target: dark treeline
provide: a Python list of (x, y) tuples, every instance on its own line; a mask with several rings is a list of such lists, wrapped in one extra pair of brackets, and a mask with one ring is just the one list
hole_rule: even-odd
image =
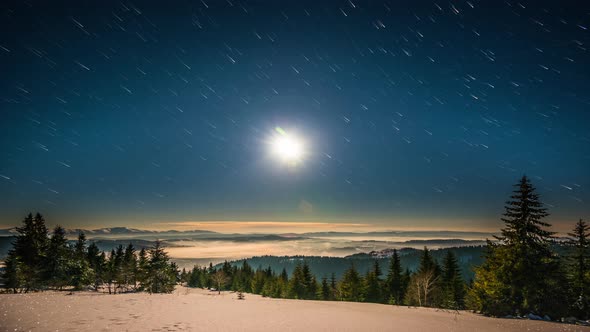
[(468, 308), (491, 316), (522, 316), (532, 313), (538, 316), (547, 315), (554, 318), (573, 316), (587, 320), (590, 312), (590, 226), (581, 219), (575, 226), (567, 241), (559, 242), (552, 231), (547, 230), (551, 225), (541, 220), (548, 215), (528, 178), (523, 177), (516, 186), (516, 190), (506, 205), (503, 219), (505, 226), (494, 242), (488, 241), (481, 266), (475, 268), (475, 278), (466, 282), (453, 251), (447, 251), (443, 258), (436, 260), (427, 248), (422, 251), (417, 269), (413, 271), (401, 265), (399, 252), (394, 251), (388, 265), (383, 267), (376, 259), (371, 269), (363, 274), (352, 264), (338, 280), (334, 274), (318, 277), (311, 273), (309, 265), (305, 260), (299, 261), (290, 276), (284, 268), (280, 273), (270, 267), (253, 269), (245, 259), (240, 266), (226, 262), (220, 267), (196, 267), (190, 272), (183, 271), (180, 278), (190, 286), (248, 292), (270, 297), (300, 299), (339, 300), (460, 309)]
[[(364, 274), (371, 269), (376, 261), (385, 269), (390, 264), (390, 258), (393, 249), (388, 249), (383, 251), (370, 253), (359, 253), (344, 257), (318, 256), (270, 256), (270, 255), (250, 257), (251, 258), (230, 261), (230, 264), (239, 266), (246, 260), (250, 266), (257, 267), (261, 266), (265, 268), (269, 266), (276, 271), (281, 271), (284, 267), (288, 274), (292, 275), (296, 265), (304, 260), (308, 264), (311, 271), (317, 276), (330, 276), (333, 272), (338, 280), (343, 276), (347, 269), (353, 264), (360, 273)], [(447, 248), (432, 249), (427, 245), (430, 250), (431, 256), (438, 262), (442, 262), (446, 256), (448, 251), (452, 251), (457, 260), (464, 280), (468, 281), (474, 279), (474, 273), (473, 268), (482, 264), (483, 262), (482, 256), (485, 250), (485, 246), (466, 246)], [(400, 258), (402, 267), (411, 271), (416, 271), (419, 267), (422, 254), (422, 250), (411, 248), (400, 248), (396, 251)]]
[(373, 266), (366, 274), (361, 274), (352, 264), (338, 281), (334, 274), (319, 279), (312, 274), (306, 261), (299, 262), (290, 277), (285, 269), (278, 273), (269, 267), (253, 269), (245, 260), (241, 266), (232, 266), (228, 261), (218, 268), (211, 265), (207, 267), (196, 267), (190, 272), (182, 271), (181, 280), (191, 287), (214, 288), (220, 290), (230, 290), (258, 294), (269, 297), (281, 298), (331, 300), (432, 306), (455, 309), (464, 309), (465, 296), (467, 289), (454, 255), (450, 250), (440, 266), (426, 247), (422, 253), (419, 270), (413, 273), (402, 268), (398, 252), (394, 250), (389, 266), (382, 267), (376, 259)]
[(100, 250), (93, 241), (88, 245), (84, 234), (80, 233), (76, 242), (69, 245), (63, 228), (57, 225), (49, 235), (44, 218), (39, 214), (29, 214), (23, 221), (23, 225), (17, 228), (17, 235), (5, 261), (5, 271), (2, 276), (4, 287), (13, 292), (25, 292), (52, 289), (61, 290), (67, 288), (76, 290), (87, 289), (103, 290), (113, 293), (136, 291), (146, 291), (154, 293), (172, 292), (177, 281), (178, 270), (175, 264), (170, 262), (166, 253), (158, 240), (149, 250), (141, 249), (138, 253), (131, 243), (124, 249), (122, 244), (108, 254)]

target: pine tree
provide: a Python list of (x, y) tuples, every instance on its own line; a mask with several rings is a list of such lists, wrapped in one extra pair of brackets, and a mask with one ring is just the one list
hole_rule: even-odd
[(136, 252), (134, 247), (130, 242), (124, 252), (122, 262), (122, 276), (123, 284), (127, 287), (129, 284), (135, 291), (137, 283), (137, 261)]
[[(221, 269), (224, 273), (227, 278), (231, 278), (233, 273), (232, 272), (232, 267), (230, 263), (226, 260), (223, 264)], [(271, 272), (272, 274), (272, 269), (271, 271), (269, 266), (270, 273)]]
[(398, 253), (396, 249), (394, 249), (392, 257), (391, 257), (389, 269), (385, 284), (387, 293), (388, 300), (390, 304), (395, 304), (399, 305), (403, 303), (403, 299), (405, 295), (405, 289), (403, 286), (403, 278), (402, 274), (401, 261)]
[[(255, 273), (252, 279), (251, 284), (251, 288), (253, 293), (256, 294), (263, 294), (264, 287), (266, 282), (267, 276), (264, 270), (260, 269), (258, 269)], [(266, 291), (269, 292), (268, 288)], [(265, 296), (268, 294), (264, 294)]]
[(436, 273), (440, 272), (437, 270), (439, 269), (430, 252), (428, 248), (424, 247), (420, 260), (420, 262), (419, 267), (417, 272), (419, 273), (423, 273), (431, 271), (431, 270), (436, 272)]
[(314, 299), (316, 294), (317, 288), (317, 283), (315, 278), (312, 274), (308, 264), (305, 260), (302, 267), (303, 286), (304, 292), (303, 290), (303, 295), (302, 299)]
[(381, 302), (382, 298), (381, 291), (381, 286), (378, 278), (376, 274), (375, 270), (373, 270), (368, 272), (365, 276), (362, 281), (362, 297), (364, 301), (369, 302), (377, 303)]
[(73, 256), (70, 263), (70, 269), (69, 273), (71, 277), (71, 282), (75, 289), (79, 290), (93, 282), (93, 276), (94, 272), (91, 268), (89, 262), (87, 258), (86, 239), (84, 232), (80, 232), (77, 240), (74, 246), (73, 251)]
[(574, 297), (573, 305), (573, 309), (576, 313), (576, 317), (584, 319), (590, 317), (590, 230), (590, 226), (581, 219), (576, 224), (572, 232), (567, 234), (570, 236), (567, 242), (571, 252), (570, 256), (571, 274), (570, 278), (571, 282), (572, 293)]
[(331, 298), (331, 300), (333, 300), (337, 298), (337, 291), (338, 293), (337, 284), (337, 280), (335, 274), (336, 273), (332, 273), (330, 279)]
[(374, 274), (379, 280), (382, 275), (382, 273), (379, 262), (378, 260), (375, 260), (373, 266), (373, 272)]
[(188, 287), (202, 288), (201, 281), (201, 270), (199, 266), (194, 266), (192, 270), (189, 273), (187, 284)]
[(5, 266), (4, 273), (2, 274), (2, 278), (5, 288), (12, 290), (13, 294), (19, 292), (26, 283), (26, 278), (24, 270), (24, 266), (20, 258), (15, 253), (14, 249), (10, 249), (4, 262)]
[(124, 253), (123, 244), (116, 247), (113, 263), (113, 272), (114, 282), (116, 283), (115, 292), (119, 291), (120, 293), (125, 283), (125, 278), (123, 269), (124, 263)]
[(445, 308), (454, 309), (464, 309), (465, 300), (465, 284), (462, 278), (460, 269), (456, 258), (452, 251), (448, 250), (443, 262), (441, 281), (442, 287), (442, 301), (441, 305)]
[(323, 278), (322, 279), (321, 286), (318, 291), (317, 297), (318, 299), (326, 301), (331, 300), (332, 294), (332, 290), (331, 292), (330, 286), (326, 277), (325, 277)]
[(86, 253), (86, 237), (83, 231), (78, 234), (78, 238), (74, 247), (76, 259), (85, 259)]
[(339, 299), (343, 301), (356, 301), (358, 302), (363, 301), (362, 292), (362, 282), (361, 278), (359, 274), (353, 264), (344, 274), (339, 286)]
[(188, 282), (189, 273), (188, 272), (185, 267), (184, 269), (184, 266), (180, 274), (180, 281), (181, 283), (185, 283)]
[(45, 278), (50, 286), (59, 289), (70, 284), (70, 271), (72, 254), (67, 245), (67, 240), (65, 236), (65, 231), (62, 227), (58, 225), (53, 230), (45, 259)]
[(289, 280), (288, 291), (288, 297), (298, 299), (304, 299), (306, 294), (305, 279), (303, 268), (302, 264), (298, 263), (295, 267), (291, 279)]
[(138, 289), (140, 290), (144, 290), (144, 286), (147, 282), (148, 268), (148, 256), (146, 251), (144, 247), (139, 251), (138, 258), (136, 277), (136, 280), (139, 286)]
[(110, 294), (114, 291), (115, 291), (116, 294), (116, 288), (115, 290), (113, 289), (113, 285), (116, 279), (117, 272), (116, 259), (115, 261), (116, 253), (114, 249), (112, 249), (109, 255), (105, 265), (105, 271), (103, 277), (104, 282), (107, 284), (108, 292)]
[(285, 268), (283, 268), (282, 273), (281, 271), (280, 278), (285, 282), (289, 281), (288, 280), (288, 276), (287, 272)]
[(86, 255), (87, 255), (87, 260), (92, 271), (91, 274), (91, 284), (93, 285), (94, 289), (98, 291), (101, 284), (102, 284), (106, 266), (106, 258), (105, 253), (100, 251), (96, 244), (93, 241), (88, 247)]
[(6, 285), (16, 291), (21, 290), (25, 292), (42, 289), (45, 285), (44, 278), (44, 264), (48, 243), (47, 234), (48, 232), (43, 217), (37, 213), (34, 218), (32, 214), (27, 215), (23, 221), (23, 225), (16, 228), (17, 235), (12, 248), (9, 252), (6, 259), (6, 270), (3, 279), (5, 279)]
[(151, 293), (169, 293), (173, 291), (176, 284), (177, 272), (171, 264), (170, 264), (168, 256), (162, 247), (161, 241), (157, 240), (154, 245), (149, 251), (149, 255), (150, 257), (147, 266), (147, 274), (145, 284), (145, 289)]
[(548, 314), (553, 317), (560, 316), (563, 312), (563, 298), (565, 293), (562, 288), (564, 282), (561, 267), (551, 248), (553, 233), (545, 228), (551, 225), (543, 220), (548, 214), (528, 178), (523, 176), (505, 207), (505, 212), (502, 219), (505, 225), (497, 239), (498, 244), (488, 241), (484, 264), (476, 269), (476, 275), (471, 292), (472, 303), (480, 310), (487, 314), (498, 315), (514, 314), (521, 315), (531, 312), (541, 315)]
[(307, 291), (307, 298), (305, 299), (310, 299), (312, 300), (317, 298), (317, 292), (319, 288), (318, 282), (315, 276), (315, 275), (312, 274), (311, 277), (311, 282)]

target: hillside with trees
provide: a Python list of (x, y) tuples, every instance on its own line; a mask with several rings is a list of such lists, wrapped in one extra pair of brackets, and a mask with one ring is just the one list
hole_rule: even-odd
[(77, 241), (69, 245), (64, 228), (56, 226), (50, 234), (43, 218), (40, 214), (29, 214), (17, 229), (17, 234), (5, 260), (5, 269), (1, 277), (4, 286), (8, 291), (24, 293), (51, 289), (60, 290), (66, 289), (75, 290), (90, 289), (107, 291), (111, 294), (134, 291), (145, 291), (153, 293), (172, 292), (177, 282), (178, 269), (174, 263), (170, 261), (159, 240), (148, 250), (142, 248), (138, 253), (132, 244), (126, 246), (120, 245), (109, 253), (100, 250), (94, 242), (88, 244), (84, 233), (79, 233)]
[[(354, 265), (357, 270), (364, 273), (371, 269), (376, 261), (382, 266), (387, 266), (392, 258), (393, 250), (389, 250), (367, 253), (361, 253), (343, 257), (317, 256), (259, 256), (228, 262), (232, 265), (240, 266), (245, 260), (250, 266), (257, 267), (271, 267), (272, 270), (279, 271), (285, 269), (290, 276), (299, 262), (307, 262), (312, 273), (320, 277), (329, 277), (332, 273), (338, 278), (342, 277), (350, 265)], [(434, 259), (441, 263), (449, 251), (456, 257), (460, 272), (464, 280), (468, 281), (474, 278), (474, 268), (483, 263), (483, 254), (485, 250), (485, 246), (466, 246), (462, 247), (444, 248), (430, 250), (430, 253)], [(402, 248), (396, 250), (404, 269), (408, 269), (415, 272), (419, 267), (423, 249)]]

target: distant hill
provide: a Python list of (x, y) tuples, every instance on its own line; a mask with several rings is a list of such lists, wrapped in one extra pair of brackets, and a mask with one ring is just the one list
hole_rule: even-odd
[(16, 227), (12, 227), (14, 228), (0, 229), (0, 237), (13, 236), (17, 234), (16, 229)]
[[(111, 250), (116, 249), (121, 244), (124, 248), (130, 243), (134, 246), (137, 251), (143, 248), (147, 249), (153, 246), (155, 241), (146, 240), (138, 239), (100, 239), (98, 240), (92, 240), (89, 242), (94, 242), (98, 247), (102, 251), (109, 253)], [(167, 247), (176, 246), (168, 243), (164, 241), (163, 246)]]
[(1, 236), (0, 239), (0, 260), (2, 260), (8, 253), (8, 252), (12, 247), (12, 243), (15, 237), (11, 236)]
[[(111, 237), (122, 236), (129, 237), (148, 236), (153, 238), (184, 235), (207, 235), (220, 234), (212, 231), (202, 230), (188, 230), (184, 231), (172, 230), (156, 231), (150, 230), (146, 230), (124, 227), (114, 227), (110, 228), (88, 229), (66, 229), (66, 236), (71, 237), (75, 237), (82, 231), (88, 238), (97, 237)], [(16, 227), (5, 229), (0, 229), (0, 237), (7, 236), (12, 236), (16, 235)]]
[(335, 231), (323, 232), (311, 232), (299, 234), (303, 236), (316, 237), (364, 237), (368, 236), (377, 237), (408, 237), (431, 238), (462, 238), (460, 239), (476, 238), (483, 239), (492, 237), (493, 233), (487, 232), (456, 231), (455, 231), (427, 231), (385, 231), (363, 232), (339, 232)]
[[(226, 237), (274, 235), (283, 238), (293, 237), (298, 238), (335, 237), (400, 237), (432, 239), (442, 239), (446, 240), (461, 239), (466, 240), (491, 238), (493, 234), (484, 232), (439, 231), (390, 231), (368, 232), (317, 232), (297, 233), (275, 234), (264, 233), (256, 234), (243, 234), (235, 233), (233, 234), (221, 233), (205, 230), (164, 230), (160, 231), (140, 229), (125, 227), (109, 227), (111, 228), (88, 229), (66, 229), (66, 235), (71, 236), (75, 236), (82, 231), (88, 236), (138, 236), (143, 235), (164, 236), (169, 236), (186, 234), (197, 235), (214, 235)], [(0, 229), (0, 236), (11, 236), (16, 235), (16, 227)]]
[[(339, 279), (343, 274), (351, 265), (355, 266), (357, 270), (363, 274), (372, 268), (375, 260), (379, 261), (384, 276), (387, 272), (391, 256), (393, 249), (387, 249), (379, 252), (362, 253), (344, 257), (300, 256), (261, 256), (229, 262), (233, 265), (241, 265), (245, 261), (254, 268), (265, 268), (269, 266), (278, 274), (284, 267), (289, 274), (292, 273), (297, 263), (306, 261), (310, 267), (311, 270), (318, 278), (329, 277), (333, 272)], [(452, 251), (457, 257), (464, 278), (467, 281), (474, 277), (473, 267), (479, 265), (483, 262), (482, 257), (484, 246), (467, 246), (430, 250), (433, 256), (440, 264), (447, 251)], [(399, 250), (401, 262), (403, 269), (409, 268), (412, 272), (417, 269), (422, 250), (410, 248), (404, 248)]]
[(203, 230), (189, 230), (185, 231), (171, 230), (158, 231), (137, 229), (133, 228), (123, 227), (114, 227), (110, 228), (103, 228), (91, 230), (83, 229), (66, 229), (67, 235), (76, 235), (81, 232), (83, 232), (88, 236), (94, 236), (92, 237), (101, 236), (139, 236), (143, 235), (164, 236), (175, 236), (181, 234), (216, 234), (216, 232)]
[[(94, 242), (98, 246), (100, 250), (107, 252), (107, 253), (114, 249), (120, 245), (126, 247), (130, 242), (138, 250), (145, 248), (149, 248), (153, 246), (155, 241), (150, 240), (134, 239), (99, 239), (97, 240), (91, 240), (88, 242)], [(15, 238), (14, 236), (4, 236), (0, 238), (0, 260), (4, 259), (12, 247), (12, 243)], [(179, 245), (165, 241), (163, 241), (163, 247), (174, 247)], [(70, 240), (69, 243), (72, 244), (76, 241), (74, 240)]]

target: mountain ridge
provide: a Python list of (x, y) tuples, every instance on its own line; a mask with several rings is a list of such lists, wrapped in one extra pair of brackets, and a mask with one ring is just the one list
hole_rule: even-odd
[[(177, 234), (190, 234), (194, 233), (205, 234), (219, 234), (218, 232), (203, 230), (188, 230), (184, 231), (174, 230), (163, 230), (163, 231), (139, 229), (127, 227), (119, 226), (117, 227), (109, 227), (93, 229), (65, 228), (66, 236), (70, 236), (77, 235), (81, 232), (88, 236), (89, 235), (140, 235)], [(12, 236), (17, 235), (16, 227), (0, 229), (0, 236)]]

